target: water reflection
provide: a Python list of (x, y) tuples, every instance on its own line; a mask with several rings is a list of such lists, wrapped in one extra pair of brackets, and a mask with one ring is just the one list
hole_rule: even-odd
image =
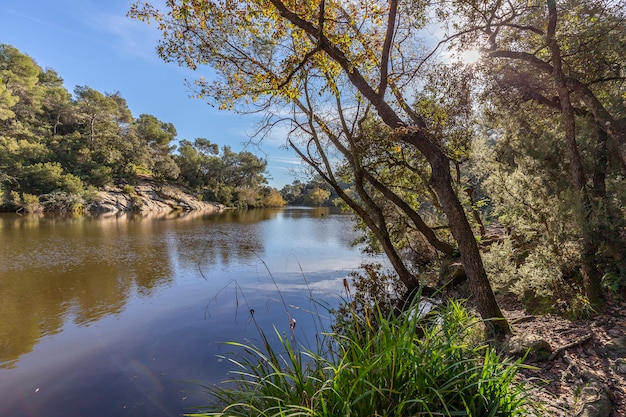
[(307, 317), (309, 290), (317, 294), (336, 292), (345, 276), (362, 262), (359, 253), (350, 247), (352, 237), (350, 219), (327, 209), (283, 209), (238, 211), (210, 214), (197, 212), (145, 215), (53, 216), (22, 216), (0, 214), (0, 411), (0, 415), (34, 415), (48, 417), (71, 415), (107, 416), (181, 415), (189, 394), (181, 394), (180, 380), (219, 381), (226, 377), (229, 363), (217, 361), (216, 355), (226, 353), (218, 342), (253, 337), (256, 330), (248, 317), (250, 308), (256, 309), (255, 319), (269, 330), (275, 324), (289, 333), (285, 307), (276, 292), (277, 284), (292, 314), (298, 314), (298, 331), (303, 336), (314, 327)]
[(123, 310), (128, 298), (135, 293), (149, 295), (154, 288), (165, 285), (172, 280), (172, 272), (167, 254), (167, 245), (159, 240), (151, 241), (151, 232), (143, 221), (135, 222), (133, 218), (114, 217), (97, 219), (79, 216), (19, 216), (3, 215), (0, 219), (0, 317), (0, 367), (12, 367), (22, 354), (29, 352), (40, 338), (59, 332), (68, 318), (76, 324), (85, 325), (98, 320), (105, 315), (116, 314)]
[[(331, 214), (329, 208), (282, 210), (281, 209), (229, 211), (217, 215), (195, 212), (139, 214), (59, 215), (0, 215), (0, 361), (0, 367), (9, 368), (14, 366), (21, 355), (31, 351), (40, 338), (58, 333), (67, 321), (80, 325), (87, 325), (104, 317), (121, 313), (132, 296), (149, 297), (175, 280), (174, 268), (193, 269), (209, 280), (218, 269), (224, 270), (234, 263), (244, 266), (267, 262), (274, 257), (292, 260), (291, 269), (281, 263), (272, 271), (280, 277), (279, 271), (297, 270), (302, 267), (302, 255), (294, 255), (293, 240), (298, 237), (301, 250), (308, 251), (306, 243), (322, 244), (336, 234), (327, 229), (336, 227), (334, 223), (321, 224), (312, 229), (295, 221), (302, 218), (322, 218)], [(280, 238), (270, 245), (273, 254), (266, 253), (264, 221), (278, 219), (274, 233)], [(284, 289), (297, 288), (299, 284), (289, 284)], [(273, 285), (266, 282), (258, 287), (269, 288)], [(302, 233), (309, 236), (302, 242)]]

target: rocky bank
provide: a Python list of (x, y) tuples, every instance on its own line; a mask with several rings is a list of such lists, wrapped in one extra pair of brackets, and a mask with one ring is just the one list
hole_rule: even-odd
[(143, 180), (135, 185), (108, 186), (99, 191), (96, 201), (89, 208), (90, 212), (136, 212), (140, 213), (157, 212), (165, 213), (175, 211), (193, 211), (198, 210), (215, 212), (224, 210), (226, 206), (213, 202), (206, 202), (200, 200), (188, 190), (181, 186), (159, 183), (147, 180)]

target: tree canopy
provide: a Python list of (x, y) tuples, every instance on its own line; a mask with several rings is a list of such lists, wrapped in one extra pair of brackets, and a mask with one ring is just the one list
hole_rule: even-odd
[[(378, 193), (393, 192), (376, 178), (378, 173), (366, 171), (360, 151), (368, 135), (362, 127), (369, 118), (386, 128), (388, 139), (415, 152), (416, 158), (423, 160), (428, 181), (447, 219), (448, 227), (458, 246), (473, 293), (483, 317), (497, 318), (496, 327), (507, 332), (508, 327), (492, 293), (469, 221), (454, 188), (445, 136), (438, 136), (429, 126), (430, 117), (415, 104), (411, 94), (420, 90), (423, 78), (420, 69), (422, 47), (418, 32), (424, 27), (425, 4), (363, 0), (355, 2), (232, 1), (167, 1), (165, 13), (146, 3), (134, 4), (130, 15), (143, 20), (155, 20), (164, 36), (158, 50), (164, 59), (194, 68), (209, 63), (220, 75), (215, 81), (197, 80), (198, 94), (216, 102), (222, 108), (233, 108), (239, 105), (254, 105), (269, 111), (277, 106), (290, 108), (289, 122), (292, 127), (292, 146), (362, 219), (381, 245), (408, 290), (413, 291), (419, 283), (401, 258), (388, 228), (388, 211), (376, 203)], [(337, 171), (329, 152), (338, 153), (349, 165), (357, 197), (352, 198), (338, 187)], [(423, 224), (416, 209), (399, 197), (388, 199), (419, 224)], [(436, 237), (427, 231), (423, 229), (435, 241)]]
[(63, 87), (63, 80), (53, 69), (41, 69), (33, 59), (9, 45), (0, 45), (0, 189), (2, 197), (1, 207), (9, 210), (24, 209), (28, 210), (51, 209), (76, 210), (95, 198), (96, 187), (120, 183), (132, 184), (141, 176), (162, 181), (177, 181), (205, 198), (228, 205), (257, 206), (272, 204), (284, 204), (267, 185), (265, 160), (247, 151), (235, 152), (227, 145), (221, 150), (207, 139), (198, 138), (192, 143), (185, 139), (178, 139), (175, 125), (160, 120), (153, 115), (143, 114), (135, 118), (120, 93), (103, 93), (86, 86), (76, 86), (72, 94)]
[[(594, 303), (601, 301), (601, 277), (610, 274), (624, 275), (624, 198), (618, 184), (623, 184), (625, 118), (623, 80), (624, 11), (621, 3), (579, 0), (519, 2), (456, 0), (433, 5), (423, 2), (360, 0), (354, 2), (261, 0), (168, 0), (162, 10), (144, 1), (132, 5), (131, 17), (156, 23), (163, 36), (157, 51), (163, 59), (196, 69), (209, 65), (217, 71), (217, 78), (195, 80), (196, 93), (224, 109), (265, 112), (268, 129), (283, 125), (289, 133), (288, 143), (324, 182), (332, 188), (370, 233), (370, 243), (383, 250), (409, 292), (418, 285), (419, 264), (459, 253), (474, 297), (483, 318), (499, 318), (495, 325), (502, 331), (509, 330), (491, 291), (497, 276), (491, 256), (485, 257), (492, 282), (488, 281), (477, 240), (486, 236), (485, 220), (509, 226), (509, 239), (525, 246), (516, 253), (509, 253), (510, 269), (525, 278), (508, 277), (508, 284), (523, 298), (525, 291), (547, 284), (531, 278), (543, 260), (554, 266), (556, 281), (575, 289), (581, 276), (582, 296)], [(482, 58), (477, 64), (465, 65), (444, 57), (479, 48)], [(429, 29), (435, 28), (445, 34), (434, 48)], [(608, 233), (610, 245), (602, 243), (601, 233)], [(295, 196), (297, 186), (283, 192)]]

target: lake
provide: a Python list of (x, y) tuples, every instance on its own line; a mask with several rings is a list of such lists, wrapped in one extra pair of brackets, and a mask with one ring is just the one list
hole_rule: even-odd
[(311, 313), (318, 304), (310, 302), (310, 293), (316, 299), (336, 306), (343, 287), (343, 279), (368, 259), (351, 244), (355, 237), (351, 217), (329, 208), (284, 208), (203, 214), (196, 212), (163, 215), (41, 216), (0, 215), (0, 415), (49, 417), (86, 416), (175, 416), (191, 411), (186, 408), (211, 401), (193, 381), (216, 383), (227, 378), (231, 365), (224, 358), (235, 351), (222, 342), (259, 340), (251, 315), (267, 334), (274, 335), (272, 325), (282, 334), (290, 335), (289, 319), (298, 320), (293, 337), (300, 343), (311, 345), (322, 329)]

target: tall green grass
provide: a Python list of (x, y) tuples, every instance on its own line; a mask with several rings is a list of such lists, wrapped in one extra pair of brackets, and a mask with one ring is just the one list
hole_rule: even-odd
[(315, 349), (296, 347), (289, 338), (275, 331), (278, 347), (273, 347), (267, 335), (261, 332), (261, 345), (230, 343), (234, 347), (243, 351), (241, 359), (229, 358), (237, 367), (232, 379), (218, 386), (206, 386), (216, 405), (202, 408), (189, 416), (265, 416), (270, 417), (321, 416), (517, 416), (532, 415), (527, 386), (516, 380), (516, 374), (522, 365), (521, 361), (511, 362), (500, 358), (493, 348), (482, 342), (482, 324), (458, 302), (450, 302), (424, 319), (417, 314), (385, 315), (377, 308), (368, 309), (365, 314), (355, 314), (343, 319), (341, 331), (327, 334)]

